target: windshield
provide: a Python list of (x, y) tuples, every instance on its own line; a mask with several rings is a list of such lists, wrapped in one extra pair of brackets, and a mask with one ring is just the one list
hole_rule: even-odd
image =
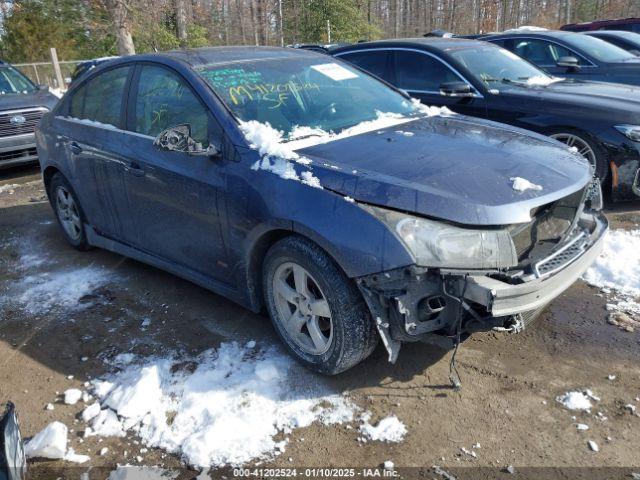
[(397, 92), (371, 77), (342, 63), (329, 59), (301, 58), (257, 60), (200, 67), (197, 71), (223, 100), (237, 118), (243, 121), (255, 120), (272, 126), (287, 135), (297, 126), (317, 128), (327, 131), (339, 132), (362, 122), (377, 119), (379, 112), (405, 115), (414, 113), (414, 108), (409, 100)]
[(570, 45), (590, 56), (598, 61), (605, 62), (620, 62), (630, 60), (637, 60), (636, 56), (626, 51), (619, 47), (605, 41), (601, 39), (586, 35), (578, 34), (572, 34), (562, 38), (565, 41)]
[(31, 93), (37, 90), (36, 86), (24, 75), (13, 67), (9, 66), (2, 66), (0, 69), (0, 94), (8, 94)]
[(450, 55), (463, 65), (480, 80), (490, 87), (496, 83), (507, 83), (511, 82), (522, 83), (535, 79), (539, 83), (550, 82), (554, 80), (544, 72), (511, 52), (502, 48), (488, 45), (483, 47), (467, 48), (451, 52)]

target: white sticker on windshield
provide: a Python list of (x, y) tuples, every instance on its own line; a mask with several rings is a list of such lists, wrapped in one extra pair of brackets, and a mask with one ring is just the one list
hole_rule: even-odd
[(335, 81), (340, 81), (349, 79), (358, 78), (358, 75), (336, 63), (329, 63), (325, 64), (315, 65), (310, 67)]

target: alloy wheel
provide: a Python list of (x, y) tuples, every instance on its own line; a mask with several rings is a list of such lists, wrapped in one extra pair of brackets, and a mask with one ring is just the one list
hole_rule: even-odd
[(575, 135), (568, 133), (560, 133), (556, 134), (552, 134), (551, 137), (565, 144), (569, 147), (575, 147), (578, 153), (588, 160), (589, 162), (595, 169), (597, 165), (596, 162), (596, 156), (593, 150), (586, 141), (579, 137)]
[(299, 264), (292, 262), (285, 262), (277, 268), (273, 277), (273, 294), (279, 322), (293, 342), (305, 352), (315, 355), (320, 355), (326, 352), (330, 348), (333, 338), (333, 324), (331, 312), (326, 298), (319, 285), (309, 272)]
[(82, 231), (82, 225), (80, 216), (77, 205), (72, 194), (63, 186), (58, 186), (55, 192), (56, 210), (59, 220), (68, 236), (73, 240), (77, 240), (81, 237)]

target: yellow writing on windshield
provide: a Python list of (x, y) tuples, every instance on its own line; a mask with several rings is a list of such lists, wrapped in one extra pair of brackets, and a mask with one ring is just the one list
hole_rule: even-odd
[(233, 86), (228, 88), (228, 95), (231, 101), (235, 105), (245, 104), (248, 101), (266, 101), (274, 104), (271, 108), (276, 108), (285, 103), (289, 96), (289, 94), (293, 94), (304, 91), (320, 91), (319, 84), (309, 82), (305, 83), (299, 83), (291, 81), (286, 83), (262, 83), (248, 84)]

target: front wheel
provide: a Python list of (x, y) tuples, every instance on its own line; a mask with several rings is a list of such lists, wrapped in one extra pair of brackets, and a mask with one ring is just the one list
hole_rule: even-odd
[(601, 183), (606, 180), (609, 170), (607, 165), (605, 155), (599, 145), (581, 132), (565, 131), (550, 134), (551, 137), (565, 144), (569, 147), (575, 147), (578, 153), (584, 157), (594, 168), (594, 175), (600, 179)]
[(263, 272), (263, 290), (268, 311), (275, 329), (291, 353), (307, 367), (324, 374), (333, 375), (349, 369), (369, 356), (377, 344), (377, 333), (369, 311), (360, 293), (352, 282), (326, 253), (315, 244), (301, 237), (293, 236), (281, 240), (272, 246), (266, 255)]

